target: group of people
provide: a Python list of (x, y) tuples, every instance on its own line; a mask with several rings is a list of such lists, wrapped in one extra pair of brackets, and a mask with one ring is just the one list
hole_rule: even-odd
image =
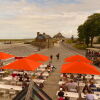
[(94, 61), (93, 62), (93, 63), (98, 66), (100, 66), (100, 52), (90, 51), (92, 50), (87, 50), (86, 55), (87, 58)]
[(18, 81), (23, 82), (24, 81), (29, 82), (30, 80), (29, 75), (26, 73), (21, 74), (17, 73), (19, 74), (15, 73), (12, 73), (12, 78), (15, 79), (13, 78), (17, 77)]
[[(56, 57), (58, 61), (60, 57), (60, 56), (59, 52), (57, 55), (56, 53)], [(51, 62), (53, 59), (53, 55), (50, 55)]]
[(23, 89), (29, 85), (30, 79), (29, 75), (27, 73), (19, 74), (21, 73), (16, 74), (18, 73), (12, 73), (12, 77), (13, 79), (16, 78), (16, 80), (19, 80), (17, 81), (22, 82), (22, 89)]
[(81, 88), (83, 93), (86, 95), (86, 100), (94, 100), (93, 92), (94, 93), (96, 91), (98, 91), (96, 85), (95, 84), (95, 80), (93, 74), (90, 79), (87, 79), (85, 75), (80, 74), (76, 75), (70, 74), (68, 75), (64, 73), (65, 74), (62, 74), (60, 81), (64, 81), (65, 82), (61, 85), (60, 86), (60, 91), (58, 92), (58, 96), (59, 96), (58, 100), (68, 100), (68, 96), (67, 99), (65, 99), (64, 94), (65, 91), (70, 92), (74, 92), (78, 93), (80, 88), (79, 89), (80, 86), (78, 84), (79, 81), (84, 83), (86, 85), (82, 88)]

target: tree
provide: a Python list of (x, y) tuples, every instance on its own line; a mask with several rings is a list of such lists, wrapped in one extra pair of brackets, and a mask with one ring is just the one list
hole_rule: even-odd
[(72, 34), (71, 40), (74, 41), (74, 36)]
[[(100, 34), (100, 13), (96, 13), (92, 15), (88, 17), (88, 18), (84, 23), (84, 24), (78, 27), (78, 29), (79, 35), (78, 35), (81, 39), (83, 35), (83, 39), (84, 37), (86, 41), (89, 42), (90, 39), (91, 47), (93, 46), (92, 43), (93, 45), (93, 40), (95, 36), (99, 36)], [(88, 40), (89, 41), (87, 41), (87, 40)]]
[(90, 43), (89, 39), (90, 41), (89, 34), (85, 31), (86, 27), (83, 23), (83, 25), (80, 25), (78, 28), (78, 34), (79, 40), (84, 42), (87, 46), (88, 48), (89, 45), (89, 41)]

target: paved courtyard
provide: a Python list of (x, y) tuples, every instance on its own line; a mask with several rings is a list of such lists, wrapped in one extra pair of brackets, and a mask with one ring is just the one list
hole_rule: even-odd
[[(49, 56), (52, 54), (53, 56), (53, 61), (52, 63), (56, 68), (55, 72), (51, 73), (51, 74), (47, 80), (46, 80), (43, 90), (51, 97), (52, 97), (53, 100), (56, 100), (57, 99), (56, 94), (57, 91), (59, 86), (58, 87), (58, 83), (60, 76), (60, 71), (59, 73), (62, 64), (64, 64), (64, 58), (72, 55), (79, 54), (79, 53), (83, 55), (84, 53), (84, 51), (80, 51), (80, 52), (76, 50), (75, 50), (70, 46), (69, 48), (69, 45), (63, 45), (60, 43), (56, 44), (54, 44), (56, 45), (52, 48), (45, 49), (38, 52), (37, 53), (39, 53)], [(34, 46), (28, 45), (21, 45), (19, 46), (14, 46), (13, 48), (13, 46), (9, 48), (0, 49), (0, 51), (1, 51), (13, 54), (17, 56), (28, 56), (29, 54), (36, 53), (36, 52), (33, 51), (37, 48), (32, 47)], [(58, 61), (57, 62), (56, 55), (58, 53), (60, 53), (60, 60)]]

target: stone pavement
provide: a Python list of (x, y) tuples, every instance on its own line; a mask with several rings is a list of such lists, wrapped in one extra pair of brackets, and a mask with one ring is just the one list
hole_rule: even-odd
[[(55, 72), (51, 73), (51, 74), (45, 83), (43, 90), (51, 97), (52, 97), (53, 100), (57, 100), (57, 98), (56, 93), (59, 87), (58, 83), (60, 78), (60, 69), (62, 64), (64, 64), (64, 58), (65, 58), (72, 55), (79, 54), (78, 52), (71, 50), (67, 48), (67, 49), (60, 44), (56, 44), (58, 45), (55, 45), (55, 47), (51, 48), (44, 52), (40, 52), (43, 54), (50, 56), (52, 53), (53, 57), (53, 62), (52, 63), (56, 68)], [(58, 53), (60, 53), (60, 60), (58, 61), (57, 62), (56, 55)], [(83, 52), (82, 53), (83, 55)]]
[[(60, 71), (59, 73), (62, 64), (64, 64), (64, 58), (65, 58), (72, 55), (79, 54), (79, 52), (77, 52), (69, 48), (67, 48), (63, 46), (60, 44), (56, 44), (53, 48), (49, 48), (44, 50), (42, 50), (38, 52), (34, 52), (34, 47), (33, 47), (30, 45), (23, 45), (17, 46), (11, 47), (7, 49), (4, 49), (0, 50), (1, 51), (13, 54), (17, 56), (28, 56), (30, 54), (35, 53), (39, 53), (49, 56), (52, 54), (53, 56), (53, 60), (52, 64), (56, 67), (56, 70), (52, 73), (51, 74), (47, 80), (46, 80), (43, 90), (54, 100), (56, 100), (57, 99), (56, 94), (57, 91), (59, 87), (58, 83), (60, 76)], [(60, 60), (58, 61), (57, 62), (56, 55), (58, 53), (60, 53)]]

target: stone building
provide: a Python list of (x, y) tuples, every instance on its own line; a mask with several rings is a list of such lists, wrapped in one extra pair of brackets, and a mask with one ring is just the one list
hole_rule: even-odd
[(54, 36), (53, 38), (58, 39), (64, 39), (65, 38), (60, 32), (55, 35)]
[(52, 44), (53, 46), (52, 39), (49, 35), (48, 35), (45, 33), (41, 34), (40, 32), (37, 32), (37, 35), (33, 44), (36, 46), (37, 46), (41, 48), (51, 47)]

